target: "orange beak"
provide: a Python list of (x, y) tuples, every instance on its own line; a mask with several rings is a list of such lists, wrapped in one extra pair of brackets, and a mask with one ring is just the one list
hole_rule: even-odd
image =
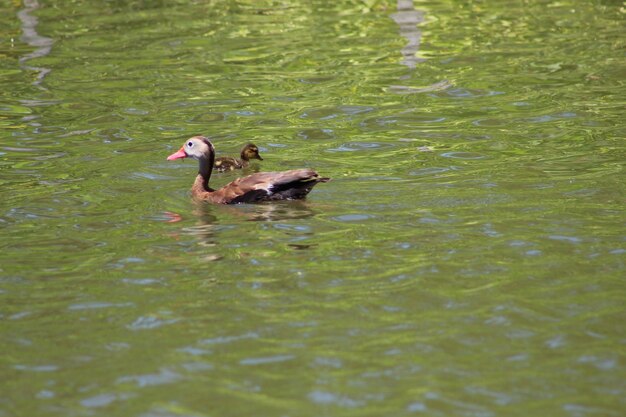
[(187, 155), (184, 150), (184, 147), (180, 147), (182, 148), (173, 154), (167, 157), (167, 160), (173, 160), (181, 158), (186, 158), (187, 156)]

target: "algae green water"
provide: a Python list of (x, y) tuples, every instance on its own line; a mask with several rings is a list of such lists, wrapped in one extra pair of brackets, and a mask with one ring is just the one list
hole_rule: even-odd
[[(626, 414), (626, 293), (624, 52), (626, 11), (621, 1), (292, 1), (75, 1), (26, 0), (0, 3), (0, 417), (93, 416), (147, 417), (212, 416), (622, 416)], [(188, 194), (197, 169), (195, 161), (165, 161), (192, 134), (211, 135), (219, 154), (234, 155), (245, 142), (256, 142), (264, 158), (245, 172), (311, 167), (334, 180), (316, 187), (305, 202), (231, 206), (196, 205)], [(214, 174), (212, 184), (219, 187), (242, 173)]]

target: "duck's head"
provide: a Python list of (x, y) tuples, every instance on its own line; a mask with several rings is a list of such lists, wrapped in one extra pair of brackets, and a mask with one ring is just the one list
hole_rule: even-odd
[(259, 154), (259, 150), (257, 146), (252, 143), (249, 143), (242, 148), (241, 153), (241, 158), (244, 160), (249, 160), (254, 159), (263, 160), (263, 159)]
[(212, 155), (214, 155), (215, 151), (214, 147), (207, 137), (201, 136), (195, 136), (188, 139), (182, 147), (176, 152), (168, 157), (167, 160), (173, 160), (181, 158), (190, 158), (198, 160), (207, 159)]

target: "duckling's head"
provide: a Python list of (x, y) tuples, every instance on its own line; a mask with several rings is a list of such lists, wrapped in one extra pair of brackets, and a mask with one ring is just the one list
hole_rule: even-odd
[(259, 154), (259, 150), (257, 146), (251, 143), (249, 143), (242, 148), (241, 152), (241, 156), (242, 160), (244, 160), (248, 161), (252, 159), (254, 159), (263, 160), (263, 159)]

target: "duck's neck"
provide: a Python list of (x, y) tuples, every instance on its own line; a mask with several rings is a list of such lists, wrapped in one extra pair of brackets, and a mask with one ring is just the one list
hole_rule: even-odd
[(211, 175), (214, 163), (215, 158), (214, 153), (210, 152), (206, 158), (199, 159), (199, 168), (198, 175), (194, 184), (194, 188), (195, 187), (201, 188), (202, 191), (213, 191), (209, 186), (209, 182)]

